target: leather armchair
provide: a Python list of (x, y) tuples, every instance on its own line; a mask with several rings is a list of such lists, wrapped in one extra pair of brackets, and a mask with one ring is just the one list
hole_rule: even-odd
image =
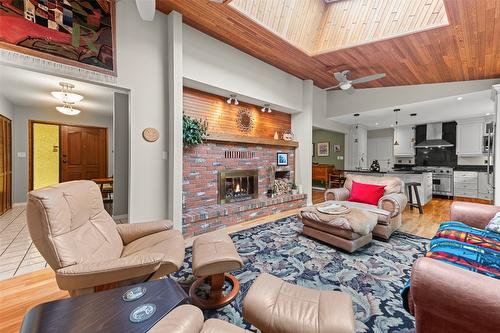
[[(408, 297), (409, 306), (416, 319), (416, 326), (417, 332), (433, 333), (464, 332), (496, 332), (500, 326), (500, 284), (498, 280), (436, 260), (424, 257), (417, 260), (413, 266), (411, 274), (411, 287)], [(451, 220), (462, 222), (471, 226), (482, 229), (495, 214), (500, 211), (500, 207), (466, 202), (454, 202), (451, 206)]]
[[(367, 210), (378, 215), (378, 222), (373, 231), (373, 235), (383, 239), (389, 239), (392, 233), (400, 227), (402, 222), (402, 214), (406, 206), (408, 200), (404, 192), (404, 184), (399, 177), (382, 177), (359, 175), (347, 174), (345, 183), (343, 188), (328, 189), (324, 194), (325, 201), (332, 200), (341, 202), (346, 205)], [(385, 186), (384, 196), (379, 200), (377, 206), (359, 203), (347, 202), (352, 188), (352, 181), (369, 184), (380, 185)]]
[(69, 291), (72, 296), (145, 281), (167, 275), (179, 269), (183, 263), (185, 250), (183, 237), (179, 231), (173, 230), (171, 221), (161, 221), (133, 224), (117, 225), (104, 208), (101, 194), (97, 185), (91, 181), (73, 181), (33, 191), (28, 194), (27, 221), (30, 234), (34, 244), (56, 274), (56, 278), (59, 288)]

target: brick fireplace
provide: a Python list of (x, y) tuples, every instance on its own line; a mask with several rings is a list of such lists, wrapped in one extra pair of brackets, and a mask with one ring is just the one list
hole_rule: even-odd
[[(305, 195), (287, 193), (271, 197), (267, 193), (272, 188), (276, 179), (295, 182), (295, 146), (289, 142), (272, 139), (274, 131), (281, 126), (290, 126), (289, 115), (278, 112), (266, 116), (266, 120), (257, 118), (261, 127), (249, 135), (241, 135), (227, 119), (238, 110), (235, 106), (228, 105), (223, 98), (194, 90), (185, 88), (184, 97), (184, 112), (195, 118), (208, 118), (210, 137), (202, 144), (184, 149), (183, 166), (183, 231), (185, 238), (246, 221), (288, 210), (305, 206), (306, 202)], [(288, 153), (288, 166), (277, 166), (277, 153)], [(223, 117), (214, 118), (214, 105), (224, 107)], [(262, 117), (259, 107), (240, 103), (240, 107), (245, 107)], [(220, 128), (226, 121), (228, 128)], [(288, 116), (288, 125), (285, 121)]]

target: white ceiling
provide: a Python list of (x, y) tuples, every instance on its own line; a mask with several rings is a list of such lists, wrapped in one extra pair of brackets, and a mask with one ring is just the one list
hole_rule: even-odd
[(6, 97), (12, 104), (22, 106), (36, 107), (42, 109), (51, 109), (55, 110), (55, 106), (61, 106), (61, 103), (50, 94), (51, 91), (56, 91), (60, 90), (59, 81), (67, 82), (75, 85), (74, 92), (84, 96), (83, 100), (74, 106), (75, 108), (85, 112), (93, 113), (97, 115), (107, 115), (112, 116), (113, 104), (113, 93), (115, 90), (110, 88), (79, 81), (64, 79), (58, 77), (13, 67), (0, 65), (0, 93)]
[[(388, 108), (383, 108), (369, 111), (361, 112), (357, 120), (352, 113), (328, 118), (347, 125), (352, 125), (357, 123), (365, 126), (369, 129), (377, 129), (388, 128), (395, 123), (395, 115), (394, 108), (399, 108), (402, 110), (398, 114), (398, 125), (404, 125), (423, 124), (428, 123), (461, 119), (476, 117), (483, 117), (494, 113), (494, 103), (491, 99), (491, 89), (477, 92), (414, 103)], [(414, 118), (410, 116), (411, 113), (418, 113)], [(459, 96), (463, 99), (458, 100)]]

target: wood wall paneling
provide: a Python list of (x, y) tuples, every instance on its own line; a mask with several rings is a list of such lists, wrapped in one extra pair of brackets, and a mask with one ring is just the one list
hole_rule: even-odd
[[(291, 128), (291, 115), (287, 113), (275, 111), (271, 113), (261, 112), (261, 106), (254, 105), (241, 102), (237, 106), (226, 102), (227, 98), (185, 87), (184, 90), (184, 113), (193, 118), (207, 120), (208, 124), (208, 133), (218, 133), (228, 135), (251, 136), (251, 137), (272, 139), (276, 130), (279, 133), (284, 130)], [(252, 131), (247, 133), (240, 131), (237, 125), (237, 118), (238, 110), (245, 108), (252, 113), (255, 121), (255, 125)]]
[[(500, 6), (500, 0), (443, 0), (449, 23), (447, 26), (334, 51), (311, 56), (227, 4), (218, 4), (208, 1), (184, 0), (157, 0), (157, 9), (166, 13), (175, 10), (183, 14), (183, 22), (246, 53), (302, 79), (312, 79), (318, 87), (325, 88), (337, 84), (333, 77), (333, 72), (350, 69), (354, 78), (379, 72), (384, 72), (388, 75), (383, 79), (357, 85), (358, 88), (382, 87), (496, 78), (500, 77)], [(430, 6), (425, 15), (421, 16), (422, 20), (441, 22), (446, 14), (437, 3), (433, 10)], [(411, 28), (411, 24), (419, 24), (414, 20), (400, 20), (396, 13), (395, 18), (405, 26), (386, 25), (389, 31)], [(411, 6), (431, 4), (433, 0), (413, 0), (405, 4)], [(411, 12), (403, 7), (401, 11), (405, 10), (411, 15), (425, 12), (417, 7), (412, 7)], [(364, 36), (360, 29), (351, 34)], [(351, 1), (341, 1), (337, 5), (343, 4), (348, 5)], [(325, 29), (330, 26), (325, 21)]]

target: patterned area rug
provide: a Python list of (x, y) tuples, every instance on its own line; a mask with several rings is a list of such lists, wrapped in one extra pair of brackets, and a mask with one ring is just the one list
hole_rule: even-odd
[[(357, 332), (414, 332), (414, 319), (402, 307), (400, 291), (409, 276), (412, 264), (418, 257), (423, 256), (429, 243), (428, 239), (397, 232), (386, 242), (376, 240), (352, 254), (342, 252), (320, 242), (301, 235), (302, 224), (296, 216), (280, 220), (233, 234), (232, 238), (244, 263), (244, 268), (233, 273), (241, 283), (241, 291), (234, 302), (218, 310), (205, 311), (205, 318), (219, 318), (253, 331), (258, 331), (242, 318), (242, 299), (260, 272), (267, 272), (292, 283), (315, 289), (344, 291), (353, 297)], [(194, 279), (191, 273), (191, 249), (188, 248), (183, 268), (171, 277), (183, 284), (191, 283)]]

